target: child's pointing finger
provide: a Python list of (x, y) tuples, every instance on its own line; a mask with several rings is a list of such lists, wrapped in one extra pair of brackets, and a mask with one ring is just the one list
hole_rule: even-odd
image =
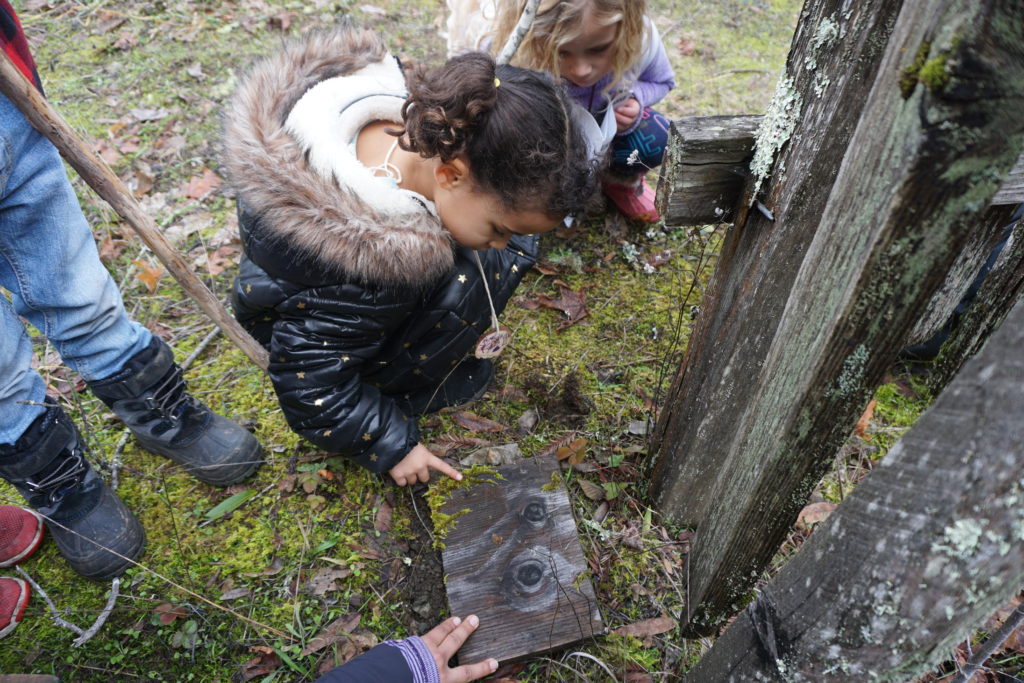
[(427, 463), (430, 468), (443, 474), (457, 481), (462, 481), (462, 474), (460, 473), (447, 463), (438, 457), (431, 454), (430, 458)]

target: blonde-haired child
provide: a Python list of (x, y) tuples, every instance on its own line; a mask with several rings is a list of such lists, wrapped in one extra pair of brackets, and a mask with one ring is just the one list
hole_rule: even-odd
[[(542, 0), (533, 24), (520, 45), (511, 63), (527, 68), (546, 71), (560, 78), (574, 102), (591, 116), (583, 117), (594, 153), (610, 153), (601, 188), (625, 216), (653, 222), (659, 219), (654, 204), (654, 192), (643, 179), (647, 170), (661, 164), (668, 135), (668, 121), (652, 108), (675, 85), (673, 73), (656, 27), (646, 13), (645, 0)], [(519, 20), (527, 0), (449, 0), (449, 52), (456, 53), (469, 49), (501, 50)]]

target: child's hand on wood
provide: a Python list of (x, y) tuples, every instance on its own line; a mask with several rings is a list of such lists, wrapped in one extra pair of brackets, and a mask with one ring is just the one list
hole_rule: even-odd
[(493, 659), (449, 669), (448, 662), (479, 624), (479, 620), (474, 614), (463, 621), (457, 617), (453, 617), (443, 622), (421, 637), (433, 656), (439, 672), (441, 683), (464, 683), (476, 680), (492, 673), (497, 669), (498, 662)]
[(462, 480), (462, 474), (429, 451), (423, 444), (417, 444), (396, 466), (389, 470), (389, 474), (400, 487), (418, 482), (428, 482), (430, 477), (430, 469), (435, 470), (457, 481)]
[(630, 97), (622, 103), (614, 108), (617, 130), (620, 134), (634, 123), (641, 112), (641, 106), (637, 99)]

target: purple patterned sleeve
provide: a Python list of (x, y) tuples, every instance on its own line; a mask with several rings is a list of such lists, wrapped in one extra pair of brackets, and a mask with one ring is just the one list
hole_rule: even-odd
[(413, 636), (400, 641), (389, 640), (384, 643), (399, 649), (413, 676), (413, 683), (440, 683), (440, 674), (432, 654), (423, 640), (418, 636)]

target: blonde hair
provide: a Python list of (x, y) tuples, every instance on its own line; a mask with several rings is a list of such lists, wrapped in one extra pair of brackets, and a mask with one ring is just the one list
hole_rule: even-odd
[[(643, 56), (645, 0), (542, 0), (533, 25), (522, 41), (512, 62), (516, 66), (548, 72), (559, 78), (559, 53), (561, 46), (578, 37), (585, 16), (589, 14), (601, 26), (619, 24), (611, 60), (613, 76), (608, 89), (618, 84), (626, 71)], [(491, 49), (497, 51), (501, 49), (517, 24), (527, 0), (496, 0), (497, 9), (493, 29), (488, 35)]]

